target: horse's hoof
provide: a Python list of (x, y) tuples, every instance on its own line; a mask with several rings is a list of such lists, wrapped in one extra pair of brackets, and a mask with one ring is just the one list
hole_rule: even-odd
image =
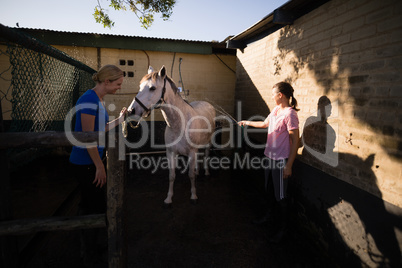
[(198, 199), (190, 199), (190, 201), (192, 205), (196, 205), (198, 203)]
[(165, 203), (165, 201), (163, 207), (166, 209), (170, 209), (172, 207), (172, 203)]

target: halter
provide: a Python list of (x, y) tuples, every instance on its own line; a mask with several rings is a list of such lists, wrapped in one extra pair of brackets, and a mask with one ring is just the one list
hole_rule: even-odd
[(166, 91), (166, 77), (164, 80), (164, 85), (163, 87), (161, 96), (158, 102), (157, 102), (149, 108), (148, 108), (136, 97), (135, 96), (135, 100), (146, 112), (148, 117), (149, 114), (152, 110), (160, 108), (162, 104), (164, 101), (164, 95)]
[[(147, 116), (144, 117), (146, 117), (149, 115), (152, 110), (160, 108), (163, 102), (166, 102), (164, 101), (164, 97), (166, 90), (166, 77), (164, 80), (164, 85), (163, 87), (161, 96), (158, 102), (153, 105), (149, 108), (148, 108), (136, 97), (135, 96), (135, 100), (146, 112)], [(128, 124), (134, 129), (138, 127), (139, 125), (139, 123), (143, 117), (142, 115), (136, 126), (134, 126), (129, 120)]]

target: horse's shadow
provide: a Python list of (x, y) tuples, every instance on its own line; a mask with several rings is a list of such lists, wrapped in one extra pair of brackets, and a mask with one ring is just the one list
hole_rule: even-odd
[[(373, 154), (364, 159), (352, 154), (334, 152), (337, 137), (335, 129), (328, 123), (328, 118), (332, 112), (332, 105), (330, 99), (323, 95), (318, 101), (317, 116), (312, 116), (307, 119), (303, 129), (302, 140), (303, 149), (302, 154), (304, 162), (321, 167), (325, 170), (330, 170), (339, 175), (337, 179), (324, 179), (322, 175), (305, 174), (311, 178), (307, 179), (302, 175), (299, 181), (304, 188), (309, 188), (311, 200), (315, 199), (324, 211), (328, 211), (332, 224), (332, 230), (338, 230), (338, 235), (364, 262), (364, 258), (370, 258), (371, 262), (376, 263), (380, 266), (401, 267), (401, 252), (394, 228), (402, 229), (402, 222), (396, 207), (383, 201), (381, 192), (377, 184), (376, 176), (372, 170), (374, 163), (375, 155)], [(342, 169), (347, 167), (344, 163), (352, 164), (355, 168), (352, 172), (356, 175), (346, 178), (352, 181), (353, 185), (342, 181)], [(356, 233), (362, 233), (362, 237), (357, 237)], [(352, 139), (346, 141), (352, 145)], [(346, 204), (350, 204), (348, 209)], [(355, 212), (351, 211), (350, 206)]]

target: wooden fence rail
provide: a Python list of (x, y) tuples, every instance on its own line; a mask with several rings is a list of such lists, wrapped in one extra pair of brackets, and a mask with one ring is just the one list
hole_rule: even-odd
[[(70, 230), (93, 228), (107, 227), (108, 233), (108, 262), (110, 268), (117, 268), (126, 267), (127, 263), (127, 254), (125, 222), (125, 196), (124, 191), (126, 179), (125, 161), (118, 160), (118, 148), (120, 133), (107, 138), (105, 133), (97, 132), (61, 132), (21, 133), (10, 133), (0, 132), (0, 159), (6, 159), (6, 149), (12, 148), (55, 147), (71, 146), (71, 137), (83, 143), (97, 142), (109, 139), (107, 166), (107, 210), (106, 214), (79, 216), (70, 218), (56, 217), (41, 219), (10, 220), (2, 216), (9, 214), (8, 209), (3, 207), (0, 213), (0, 256), (4, 256), (10, 251), (11, 235), (23, 234), (28, 232)], [(16, 261), (4, 258), (0, 262), (0, 266), (11, 267), (18, 265)], [(4, 200), (11, 195), (5, 193), (0, 199), (3, 204), (10, 204), (10, 200)], [(8, 174), (0, 181), (9, 180), (9, 175), (6, 167), (2, 171)], [(2, 168), (6, 165), (5, 161), (1, 161)], [(5, 185), (10, 183), (4, 181)]]
[(19, 235), (36, 232), (49, 231), (72, 230), (82, 229), (101, 228), (106, 227), (105, 214), (98, 214), (96, 215), (87, 215), (72, 217), (55, 217), (35, 219), (14, 220), (10, 221), (6, 221), (0, 222), (0, 236), (5, 235)]
[(101, 132), (62, 132), (51, 131), (47, 132), (6, 132), (0, 133), (0, 149), (19, 148), (33, 148), (31, 147), (40, 148), (47, 147), (49, 148), (54, 147), (71, 146), (71, 137), (72, 137), (79, 141), (84, 143), (97, 142), (100, 140), (105, 139), (105, 133)]

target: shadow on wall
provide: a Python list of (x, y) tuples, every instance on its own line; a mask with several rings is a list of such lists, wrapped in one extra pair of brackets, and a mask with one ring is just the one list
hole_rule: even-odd
[[(303, 138), (305, 147), (303, 151), (303, 160), (308, 163), (318, 163), (323, 171), (331, 169), (338, 178), (333, 177), (324, 172), (299, 162), (295, 165), (296, 175), (294, 182), (301, 185), (294, 188), (303, 191), (303, 199), (308, 199), (309, 203), (320, 209), (327, 221), (318, 225), (327, 227), (329, 232), (326, 243), (331, 247), (348, 247), (353, 255), (369, 266), (388, 267), (401, 267), (401, 250), (400, 246), (402, 225), (402, 214), (401, 209), (382, 200), (376, 176), (372, 170), (375, 155), (373, 154), (364, 159), (352, 154), (338, 153), (334, 150), (337, 134), (336, 130), (326, 121), (332, 110), (332, 102), (326, 95), (331, 95), (347, 84), (353, 89), (358, 89), (359, 94), (352, 94), (344, 97), (353, 99), (356, 117), (366, 123), (379, 132), (391, 138), (395, 133), (393, 126), (379, 125), (359, 111), (367, 111), (370, 103), (370, 92), (376, 90), (367, 84), (370, 80), (370, 74), (365, 75), (355, 74), (344, 65), (339, 64), (345, 60), (336, 48), (328, 48), (326, 58), (322, 59), (313, 53), (315, 47), (310, 47), (297, 54), (297, 46), (302, 40), (302, 30), (289, 30), (283, 27), (278, 43), (279, 55), (273, 59), (276, 68), (275, 75), (280, 75), (282, 71), (282, 66), (287, 59), (293, 68), (291, 72), (285, 71), (293, 74), (285, 80), (291, 83), (299, 79), (306, 68), (314, 75), (315, 80), (324, 90), (325, 95), (317, 100), (318, 104), (317, 115), (311, 117), (306, 120)], [(269, 109), (243, 65), (238, 61), (237, 65), (236, 100), (242, 100), (242, 119), (247, 119), (252, 116), (259, 115), (264, 118), (269, 114)], [(378, 103), (376, 109), (388, 110), (394, 105), (388, 101), (374, 100)], [(342, 181), (344, 167), (350, 169), (353, 185)], [(257, 139), (262, 142), (266, 139), (266, 134)], [(331, 63), (337, 63), (337, 68), (331, 69)], [(338, 257), (343, 258), (342, 252), (338, 251)], [(286, 58), (288, 54), (296, 56)], [(309, 211), (314, 214), (314, 209)]]
[[(375, 189), (370, 189), (375, 195), (370, 194), (351, 185), (329, 176), (322, 172), (311, 170), (302, 175), (297, 174), (301, 177), (297, 180), (303, 191), (310, 194), (306, 198), (322, 210), (327, 211), (330, 218), (328, 222), (333, 224), (331, 231), (339, 232), (335, 237), (341, 238), (355, 253), (364, 263), (381, 267), (401, 267), (401, 252), (394, 228), (402, 229), (402, 215), (398, 215), (399, 208), (383, 201), (381, 197), (381, 192), (378, 187), (376, 177), (372, 170), (375, 154), (371, 155), (364, 160), (354, 155), (335, 152), (336, 131), (327, 121), (332, 111), (332, 105), (330, 99), (326, 96), (321, 96), (318, 101), (317, 108), (317, 116), (311, 116), (306, 121), (301, 139), (304, 146), (302, 153), (304, 161), (315, 166), (321, 166), (324, 171), (326, 167), (338, 166), (338, 158), (342, 161), (361, 168), (357, 171), (356, 178), (364, 178), (364, 181), (354, 181), (354, 185), (360, 186), (369, 185)], [(307, 168), (299, 166), (302, 170)], [(329, 237), (330, 242), (334, 237)]]
[[(324, 95), (332, 95), (329, 93), (334, 93), (341, 97), (342, 90), (345, 86), (349, 87), (349, 91), (344, 95), (346, 98), (345, 103), (353, 99), (354, 115), (358, 120), (365, 123), (378, 133), (383, 135), (392, 141), (396, 150), (389, 150), (389, 145), (380, 144), (388, 153), (389, 155), (398, 159), (402, 159), (402, 155), (400, 151), (402, 147), (402, 140), (400, 139), (399, 130), (394, 127), (397, 123), (399, 110), (399, 101), (389, 96), (391, 87), (396, 85), (389, 85), (389, 83), (398, 79), (402, 68), (396, 63), (390, 62), (386, 73), (382, 75), (374, 72), (377, 65), (382, 66), (383, 62), (392, 58), (391, 53), (397, 53), (398, 49), (390, 45), (386, 49), (368, 48), (363, 52), (355, 52), (356, 59), (365, 56), (370, 52), (372, 55), (372, 61), (378, 61), (379, 63), (370, 65), (369, 63), (356, 66), (349, 62), (350, 54), (346, 55), (342, 54), (342, 48), (335, 46), (331, 46), (318, 52), (320, 49), (320, 41), (300, 49), (297, 45), (304, 41), (303, 33), (304, 29), (294, 27), (285, 27), (280, 30), (280, 35), (277, 47), (280, 52), (273, 60), (276, 68), (275, 75), (279, 75), (283, 72), (282, 67), (285, 62), (291, 65), (293, 69), (292, 75), (285, 80), (291, 83), (297, 80), (306, 67), (315, 76), (315, 80), (324, 90)], [(388, 120), (384, 120), (379, 116), (387, 111)], [(365, 116), (370, 112), (378, 112), (376, 116)], [(286, 58), (288, 55), (295, 55), (291, 58)], [(379, 142), (385, 142), (380, 139)]]
[[(263, 120), (267, 117), (270, 112), (270, 110), (263, 98), (260, 94), (258, 89), (254, 84), (250, 76), (238, 58), (237, 60), (237, 66), (236, 68), (237, 76), (235, 96), (236, 108), (236, 114), (237, 120)], [(259, 142), (265, 144), (266, 133), (252, 133), (250, 130), (249, 136)], [(239, 103), (237, 102), (242, 101)]]

